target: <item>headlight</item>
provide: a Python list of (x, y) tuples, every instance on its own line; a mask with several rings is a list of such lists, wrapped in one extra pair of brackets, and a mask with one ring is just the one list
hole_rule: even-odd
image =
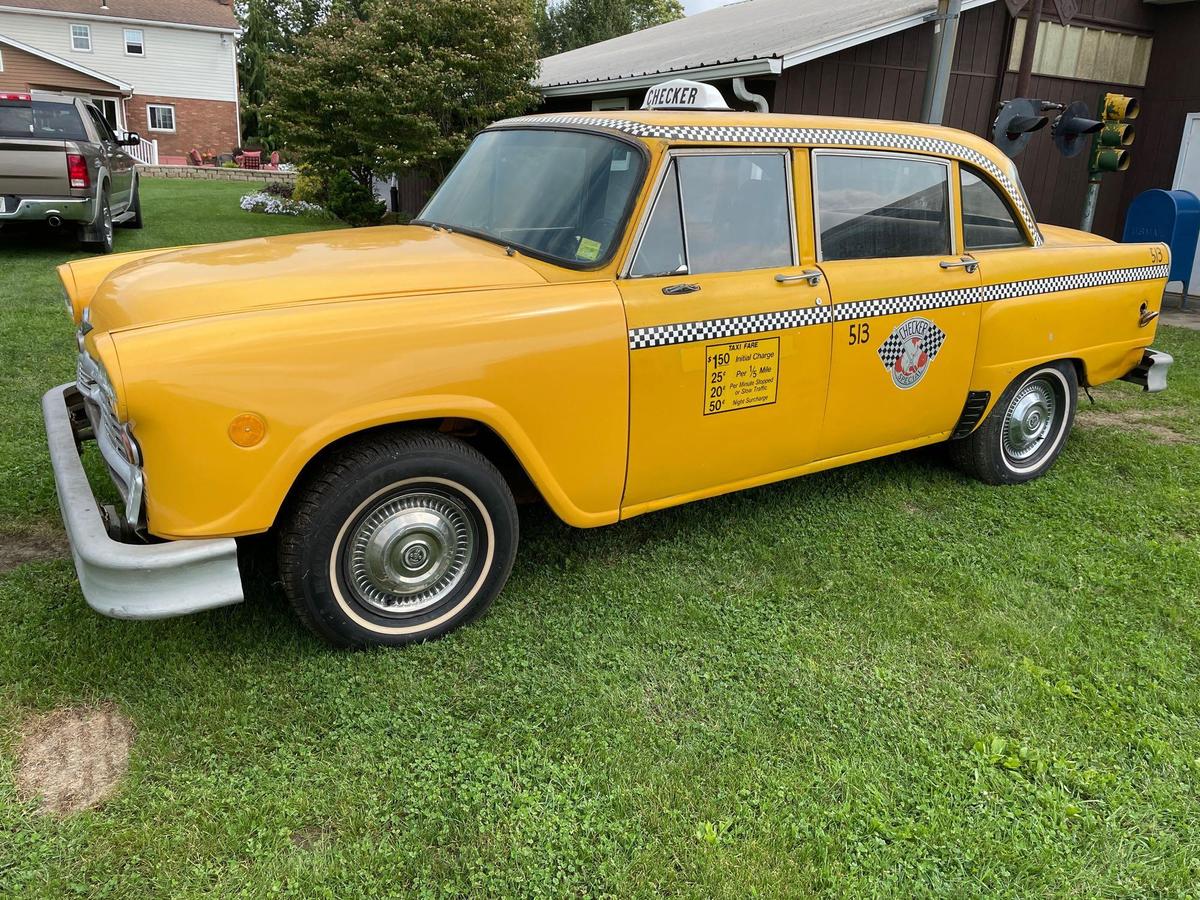
[(116, 390), (103, 363), (89, 354), (82, 346), (83, 341), (81, 336), (80, 340), (81, 346), (77, 366), (77, 386), (80, 392), (93, 402), (110, 413), (114, 420), (119, 421), (119, 404)]

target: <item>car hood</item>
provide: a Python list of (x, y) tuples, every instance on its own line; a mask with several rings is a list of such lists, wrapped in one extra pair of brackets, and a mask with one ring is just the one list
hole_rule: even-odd
[(141, 254), (126, 262), (111, 257), (115, 267), (100, 280), (91, 268), (69, 273), (79, 288), (88, 280), (99, 281), (90, 303), (92, 327), (104, 331), (309, 302), (544, 283), (545, 279), (518, 257), (509, 257), (504, 248), (479, 239), (418, 226), (392, 226), (290, 235), (172, 249), (156, 254)]

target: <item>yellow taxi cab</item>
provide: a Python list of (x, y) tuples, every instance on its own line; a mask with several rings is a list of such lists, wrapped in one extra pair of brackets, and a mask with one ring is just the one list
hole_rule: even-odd
[[(400, 644), (439, 636), (480, 614), (502, 589), (514, 562), (519, 533), (514, 495), (534, 492), (572, 526), (600, 526), (670, 506), (943, 441), (965, 470), (991, 484), (1014, 484), (1040, 476), (1054, 463), (1072, 426), (1078, 388), (1121, 378), (1161, 391), (1172, 358), (1150, 348), (1169, 266), (1163, 244), (1123, 244), (1036, 221), (1011, 161), (978, 136), (924, 124), (733, 112), (710, 85), (674, 81), (650, 91), (642, 111), (539, 115), (501, 121), (480, 134), (412, 225), (296, 235), (125, 254), (64, 264), (59, 270), (78, 330), (78, 379), (46, 393), (43, 406), (59, 497), (84, 595), (99, 612), (128, 619), (169, 616), (240, 602), (238, 539), (267, 533), (277, 544), (280, 581), (303, 622), (334, 645)], [(94, 438), (121, 497), (124, 510), (100, 507), (86, 478), (77, 448)]]

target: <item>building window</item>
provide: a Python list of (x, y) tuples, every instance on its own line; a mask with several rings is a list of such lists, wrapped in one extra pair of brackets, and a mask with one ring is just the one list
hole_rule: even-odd
[(73, 24), (70, 26), (71, 50), (82, 52), (92, 52), (92, 47), (90, 26), (82, 24)]
[(161, 131), (172, 132), (176, 131), (175, 118), (175, 109), (172, 105), (148, 104), (147, 108), (149, 129), (153, 131)]
[(124, 39), (125, 51), (127, 55), (136, 55), (140, 56), (144, 55), (144, 38), (142, 29), (124, 29)]
[(0, 72), (4, 71), (3, 59), (3, 55), (1, 51), (0, 54)]
[(628, 97), (618, 97), (616, 98), (605, 98), (592, 100), (591, 105), (592, 111), (621, 110), (629, 110), (629, 101)]
[[(1032, 71), (1040, 75), (1143, 87), (1146, 82), (1153, 40), (1149, 37), (1097, 28), (1073, 25), (1067, 26), (1044, 20), (1040, 24)], [(1027, 20), (1017, 18), (1009, 64), (1010, 71), (1018, 71)]]

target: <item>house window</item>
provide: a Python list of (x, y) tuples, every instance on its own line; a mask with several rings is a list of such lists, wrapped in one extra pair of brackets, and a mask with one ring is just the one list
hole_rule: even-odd
[(174, 132), (176, 128), (175, 121), (175, 110), (172, 105), (148, 104), (147, 108), (149, 129), (153, 131), (161, 131)]
[(124, 39), (125, 51), (127, 55), (136, 55), (140, 56), (144, 55), (144, 38), (142, 29), (124, 29)]
[[(1073, 25), (1067, 26), (1044, 20), (1040, 24), (1032, 69), (1033, 73), (1052, 77), (1069, 78), (1142, 87), (1146, 82), (1153, 40), (1149, 37), (1098, 28)], [(1009, 67), (1010, 71), (1018, 71), (1026, 26), (1026, 19), (1016, 19)]]
[(591, 105), (592, 111), (618, 110), (629, 110), (629, 101), (628, 97), (618, 97), (616, 98), (605, 98), (592, 100)]
[(90, 26), (82, 24), (73, 24), (70, 26), (71, 50), (82, 52), (92, 52), (92, 47)]

